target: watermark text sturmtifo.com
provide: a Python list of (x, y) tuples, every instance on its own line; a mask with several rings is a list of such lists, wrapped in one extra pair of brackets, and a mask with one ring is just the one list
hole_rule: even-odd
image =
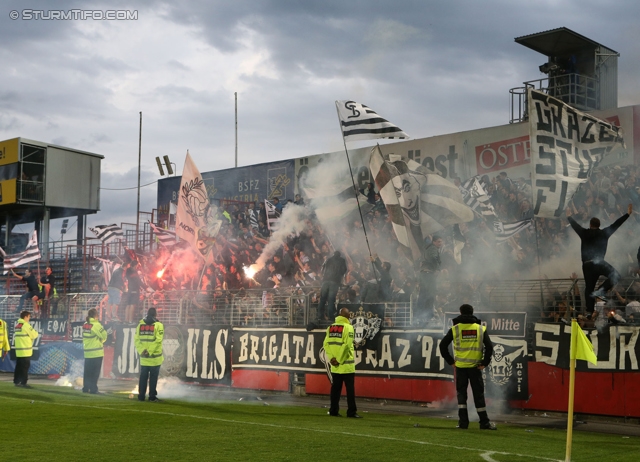
[(138, 20), (138, 10), (83, 10), (79, 9), (65, 10), (39, 10), (25, 9), (20, 11), (14, 10), (9, 13), (10, 18), (14, 20), (22, 19), (23, 20)]

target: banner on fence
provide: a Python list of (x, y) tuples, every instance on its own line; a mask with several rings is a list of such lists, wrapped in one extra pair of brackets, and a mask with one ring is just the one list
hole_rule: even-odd
[[(480, 319), (483, 325), (487, 328), (487, 332), (492, 336), (496, 336), (510, 338), (526, 338), (526, 328), (527, 312), (474, 312), (474, 316)], [(460, 316), (460, 312), (445, 312), (444, 332), (442, 333), (446, 334), (453, 324), (453, 319)]]
[[(453, 380), (453, 370), (440, 355), (439, 345), (443, 335), (440, 331), (384, 329), (378, 333), (376, 341), (367, 343), (357, 350), (355, 355), (356, 371), (359, 376), (375, 376)], [(325, 330), (308, 331), (294, 328), (233, 328), (233, 369), (278, 370), (300, 372), (321, 372), (325, 370), (323, 343), (325, 335)], [(527, 399), (527, 347), (526, 340), (496, 338), (492, 338), (494, 345), (494, 357), (490, 367), (485, 370), (487, 383), (491, 382), (491, 387), (487, 386), (487, 394), (512, 399)]]
[[(608, 325), (600, 332), (595, 329), (584, 329), (587, 336), (593, 345), (597, 358), (597, 365), (581, 361), (577, 362), (576, 367), (577, 371), (630, 372), (639, 371), (638, 360), (640, 353), (640, 344), (638, 344), (638, 337), (640, 333), (640, 326)], [(570, 364), (569, 360), (570, 348), (571, 326), (562, 324), (549, 324), (537, 323), (534, 328), (535, 336), (533, 349), (535, 361), (542, 362), (565, 369), (569, 369)]]
[[(231, 385), (231, 366), (229, 362), (231, 347), (231, 327), (201, 326), (196, 327), (182, 326), (165, 326), (165, 331), (163, 343), (163, 351), (164, 361), (161, 368), (161, 376), (177, 377), (181, 380)], [(118, 325), (113, 328), (116, 336), (114, 354), (113, 373), (118, 377), (133, 378), (139, 375), (139, 356), (135, 348), (135, 336), (136, 326), (128, 325)]]

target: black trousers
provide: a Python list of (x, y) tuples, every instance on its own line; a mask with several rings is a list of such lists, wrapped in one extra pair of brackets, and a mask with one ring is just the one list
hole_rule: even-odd
[(103, 357), (98, 357), (96, 358), (85, 358), (84, 367), (83, 383), (83, 387), (82, 391), (86, 393), (98, 393), (98, 387), (97, 385), (101, 370), (103, 359)]
[(468, 368), (464, 368), (456, 367), (455, 369), (456, 379), (455, 377), (458, 406), (459, 421), (458, 424), (460, 427), (467, 428), (469, 424), (467, 405), (467, 388), (470, 383), (474, 400), (474, 403), (480, 419), (480, 426), (490, 423), (486, 410), (486, 406), (484, 392), (484, 382), (482, 376), (482, 371), (476, 367)]
[(600, 276), (605, 276), (606, 278), (601, 287), (606, 293), (620, 281), (620, 275), (613, 266), (603, 260), (599, 261), (592, 261), (586, 262), (582, 265), (585, 282), (586, 308), (588, 313), (593, 313), (595, 304), (595, 299), (591, 294), (595, 289), (595, 287)]
[(149, 399), (152, 400), (157, 397), (157, 383), (160, 369), (161, 365), (155, 366), (144, 366), (140, 365), (139, 391), (138, 400), (144, 401), (147, 389), (147, 382), (149, 389)]
[[(335, 304), (337, 295), (339, 288), (339, 284), (330, 281), (326, 281), (322, 283), (318, 309), (318, 319), (322, 320), (326, 313), (330, 317), (335, 315), (335, 311), (336, 307)], [(328, 308), (325, 312), (325, 307), (328, 303)]]
[(339, 407), (340, 397), (342, 393), (343, 383), (345, 387), (347, 395), (347, 416), (352, 416), (356, 414), (357, 410), (355, 398), (355, 373), (340, 374), (331, 372), (333, 381), (330, 396), (331, 401), (330, 410), (330, 415), (337, 415), (339, 412)]
[(14, 384), (21, 385), (27, 385), (28, 377), (28, 372), (30, 367), (31, 357), (16, 357), (16, 364), (14, 374)]

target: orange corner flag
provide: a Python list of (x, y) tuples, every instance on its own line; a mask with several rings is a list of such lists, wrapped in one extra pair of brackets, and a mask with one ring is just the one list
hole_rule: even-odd
[(572, 337), (570, 359), (578, 359), (587, 361), (595, 365), (597, 364), (597, 358), (594, 352), (593, 346), (582, 329), (579, 327), (578, 323), (574, 321), (572, 324), (571, 335)]

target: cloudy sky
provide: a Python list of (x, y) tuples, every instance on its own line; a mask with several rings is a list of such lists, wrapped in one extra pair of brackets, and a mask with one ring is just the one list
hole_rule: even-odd
[[(537, 69), (546, 57), (515, 43), (513, 38), (565, 26), (621, 53), (619, 64), (619, 107), (640, 103), (637, 86), (640, 64), (640, 4), (635, 0), (600, 2), (590, 0), (486, 1), (266, 0), (208, 0), (181, 2), (137, 1), (61, 1), (25, 0), (0, 2), (0, 141), (18, 136), (103, 154), (101, 212), (88, 218), (89, 225), (122, 221), (135, 223), (139, 113), (143, 113), (142, 154), (142, 185), (141, 211), (154, 208), (158, 172), (154, 158), (168, 154), (180, 172), (187, 148), (202, 172), (235, 166), (234, 91), (238, 94), (239, 166), (342, 150), (334, 100), (351, 99), (366, 104), (416, 138), (426, 137), (509, 123), (509, 88), (521, 86), (523, 81), (545, 77)], [(137, 13), (137, 20), (26, 20), (24, 10), (43, 10), (45, 15), (52, 7), (62, 10), (126, 10)], [(52, 238), (57, 238), (57, 225), (52, 222)]]

